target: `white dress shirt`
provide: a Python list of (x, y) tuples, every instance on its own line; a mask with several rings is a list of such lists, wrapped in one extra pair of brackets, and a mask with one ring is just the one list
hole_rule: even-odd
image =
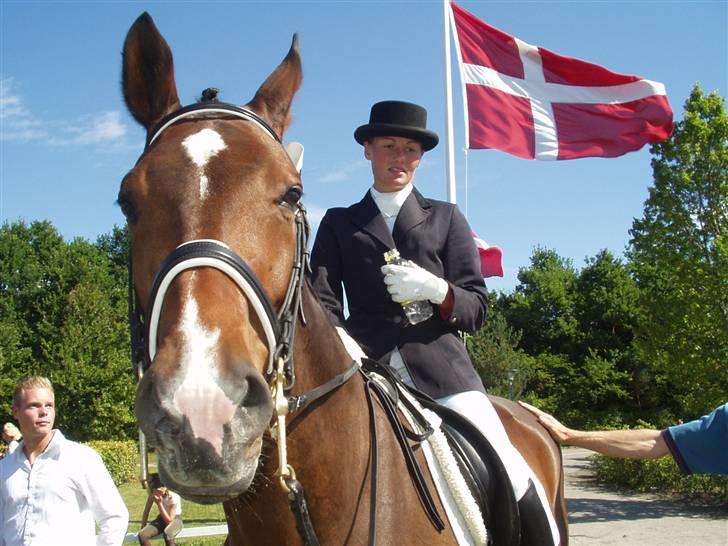
[[(66, 439), (59, 430), (54, 430), (54, 435), (46, 449), (35, 460), (32, 466), (25, 455), (22, 441), (14, 452), (0, 461), (0, 546), (119, 546), (123, 543), (128, 523), (128, 510), (100, 456), (91, 448)], [(98, 537), (95, 529), (98, 524)]]

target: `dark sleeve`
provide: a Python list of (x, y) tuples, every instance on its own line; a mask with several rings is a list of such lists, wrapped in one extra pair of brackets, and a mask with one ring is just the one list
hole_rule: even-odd
[(343, 327), (344, 319), (343, 313), (342, 260), (340, 245), (334, 230), (332, 215), (329, 210), (320, 223), (312, 250), (311, 257), (311, 279), (313, 287), (335, 325)]
[(469, 224), (456, 205), (452, 210), (451, 220), (443, 260), (445, 279), (449, 284), (452, 292), (452, 309), (445, 320), (457, 329), (468, 332), (477, 331), (485, 321), (487, 306), (487, 290), (481, 273), (478, 253)]

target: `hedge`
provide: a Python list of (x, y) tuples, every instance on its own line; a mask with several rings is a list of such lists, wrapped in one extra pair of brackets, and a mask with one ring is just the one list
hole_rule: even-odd
[(622, 487), (641, 492), (651, 492), (675, 494), (679, 496), (724, 504), (728, 504), (728, 476), (708, 475), (685, 475), (681, 473), (674, 460), (670, 456), (652, 460), (626, 459), (612, 458), (600, 455), (596, 455), (592, 460), (592, 465), (597, 479), (605, 483)]
[(136, 443), (130, 440), (125, 441), (91, 441), (84, 444), (98, 452), (117, 486), (123, 483), (130, 482), (138, 476), (138, 451)]

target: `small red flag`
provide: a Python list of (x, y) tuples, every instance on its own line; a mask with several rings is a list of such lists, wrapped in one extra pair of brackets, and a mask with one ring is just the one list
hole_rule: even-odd
[(460, 67), (469, 122), (467, 144), (471, 149), (494, 148), (525, 159), (560, 160), (587, 157), (615, 157), (639, 149), (647, 143), (661, 142), (673, 133), (673, 116), (663, 84), (631, 75), (618, 74), (586, 61), (560, 55), (543, 48), (531, 45), (486, 24), (456, 4), (451, 2)]
[(502, 264), (502, 250), (496, 246), (491, 246), (481, 239), (474, 233), (472, 234), (479, 253), (482, 276), (486, 278), (495, 276), (502, 277), (504, 276)]

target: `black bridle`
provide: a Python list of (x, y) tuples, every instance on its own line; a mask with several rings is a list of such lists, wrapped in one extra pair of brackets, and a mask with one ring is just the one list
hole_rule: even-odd
[[(262, 324), (269, 350), (269, 356), (265, 374), (273, 395), (277, 420), (271, 428), (277, 438), (281, 484), (289, 496), (291, 508), (295, 513), (298, 527), (305, 544), (318, 544), (308, 512), (302, 486), (295, 478), (293, 468), (287, 463), (285, 436), (287, 414), (298, 411), (347, 382), (360, 368), (355, 360), (347, 369), (327, 382), (301, 395), (285, 396), (295, 383), (293, 348), (298, 318), (305, 327), (306, 321), (302, 304), (302, 295), (306, 272), (310, 271), (308, 244), (310, 230), (304, 205), (299, 203), (295, 212), (296, 238), (292, 271), (286, 294), (280, 309), (276, 312), (261, 283), (246, 262), (221, 240), (193, 240), (181, 244), (164, 259), (154, 279), (145, 314), (140, 310), (133, 282), (131, 248), (129, 252), (129, 321), (131, 336), (132, 358), (139, 380), (151, 365), (156, 353), (158, 323), (165, 294), (172, 281), (182, 272), (193, 268), (212, 267), (224, 273), (233, 280), (251, 304)], [(200, 103), (182, 108), (163, 119), (148, 134), (145, 151), (152, 145), (165, 129), (182, 119), (193, 117), (203, 117), (207, 114), (223, 114), (238, 117), (251, 122), (266, 132), (282, 146), (280, 139), (273, 129), (257, 114), (245, 108), (225, 103)], [(141, 480), (145, 485), (147, 480), (146, 441), (140, 429)]]
[[(295, 380), (292, 351), (297, 319), (299, 314), (304, 325), (306, 321), (301, 304), (302, 290), (306, 271), (310, 269), (308, 245), (310, 231), (305, 208), (302, 203), (298, 203), (295, 216), (296, 228), (296, 240), (293, 268), (285, 298), (277, 314), (261, 283), (247, 263), (223, 242), (209, 239), (187, 241), (180, 245), (165, 258), (155, 276), (148, 300), (146, 316), (142, 313), (138, 305), (133, 282), (130, 251), (129, 258), (129, 319), (131, 335), (132, 359), (139, 374), (143, 374), (149, 367), (156, 353), (157, 340), (156, 336), (158, 320), (166, 290), (177, 275), (188, 269), (203, 267), (213, 267), (228, 275), (251, 301), (263, 325), (270, 351), (265, 377), (270, 383), (276, 360), (283, 359), (287, 391), (294, 386)], [(145, 153), (164, 130), (181, 119), (208, 114), (229, 114), (252, 122), (271, 136), (277, 143), (282, 144), (277, 134), (260, 116), (248, 109), (228, 103), (198, 103), (179, 109), (161, 120), (149, 133), (145, 148)]]

